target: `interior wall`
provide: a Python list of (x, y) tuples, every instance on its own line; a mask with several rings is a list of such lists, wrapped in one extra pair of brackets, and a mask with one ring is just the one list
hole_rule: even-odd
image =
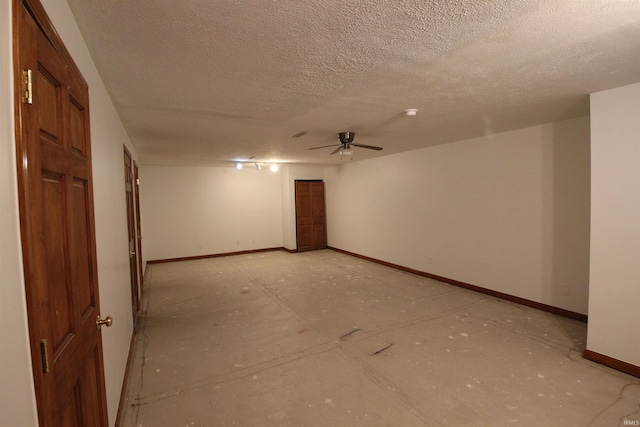
[(303, 166), (288, 166), (284, 168), (282, 177), (283, 199), (282, 197), (283, 227), (283, 247), (290, 250), (297, 250), (297, 245), (296, 215), (295, 208), (295, 180), (323, 180), (325, 167)]
[[(97, 258), (101, 313), (114, 317), (114, 326), (102, 329), (109, 424), (114, 426), (132, 333), (132, 326), (123, 158), (123, 143), (136, 156), (93, 62), (66, 2), (54, 0), (41, 0), (55, 28), (89, 84), (93, 165)], [(37, 425), (34, 391), (28, 342), (24, 280), (22, 273), (18, 218), (15, 154), (15, 136), (13, 128), (13, 98), (11, 34), (11, 2), (3, 2), (0, 8), (0, 26), (2, 33), (0, 40), (0, 116), (3, 124), (0, 128), (0, 144), (2, 163), (0, 170), (3, 189), (0, 194), (2, 242), (2, 280), (0, 304), (0, 324), (2, 328), (2, 345), (0, 349), (2, 378), (0, 382), (2, 425)]]
[(640, 82), (632, 85), (592, 94), (591, 99), (592, 170), (591, 217), (591, 245), (589, 323), (587, 349), (640, 367), (640, 341), (638, 334), (640, 327), (640, 204)]
[(14, 123), (13, 119), (12, 36), (11, 2), (1, 2), (0, 7), (0, 275), (2, 279), (0, 286), (0, 381), (0, 424), (9, 426), (20, 425), (33, 426), (37, 425), (37, 413), (31, 368), (24, 282), (19, 223)]
[(281, 171), (271, 172), (266, 168), (260, 171), (248, 167), (240, 170), (230, 167), (142, 166), (140, 167), (141, 213), (143, 256), (145, 261), (215, 254), (249, 250), (282, 247), (282, 204)]
[(588, 312), (590, 156), (589, 117), (531, 127), (329, 168), (326, 172), (328, 239), (331, 246), (392, 263), (583, 314)]

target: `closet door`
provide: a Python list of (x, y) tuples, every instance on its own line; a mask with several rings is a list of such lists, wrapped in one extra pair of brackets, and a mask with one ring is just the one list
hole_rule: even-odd
[(295, 186), (296, 210), (297, 238), (297, 251), (305, 251), (321, 249), (327, 248), (324, 182), (318, 181), (296, 181)]

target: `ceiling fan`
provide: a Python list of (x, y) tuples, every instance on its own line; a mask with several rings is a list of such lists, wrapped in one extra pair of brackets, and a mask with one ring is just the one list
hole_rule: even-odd
[(338, 134), (340, 144), (335, 144), (310, 148), (308, 150), (313, 150), (325, 148), (330, 147), (338, 147), (330, 153), (332, 155), (338, 153), (342, 156), (348, 156), (352, 155), (352, 146), (357, 147), (375, 150), (379, 151), (383, 149), (382, 147), (373, 146), (369, 145), (353, 143), (355, 132), (342, 132)]

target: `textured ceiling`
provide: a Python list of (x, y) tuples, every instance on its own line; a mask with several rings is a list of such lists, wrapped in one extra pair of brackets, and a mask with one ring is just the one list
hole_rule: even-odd
[[(234, 160), (277, 161), (291, 163), (331, 164), (341, 162), (338, 155), (330, 156), (331, 148), (309, 151), (310, 147), (337, 143), (337, 132), (356, 131), (356, 143), (384, 146), (384, 151), (354, 149), (353, 161), (589, 114), (589, 93), (640, 81), (640, 0), (443, 0), (439, 1), (399, 0), (354, 1), (334, 0), (162, 0), (102, 1), (68, 0), (107, 88), (143, 164), (203, 164)], [(418, 108), (416, 117), (403, 116), (404, 109)]]

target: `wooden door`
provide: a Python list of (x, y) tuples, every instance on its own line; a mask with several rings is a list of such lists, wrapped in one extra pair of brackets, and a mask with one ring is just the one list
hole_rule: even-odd
[(320, 181), (296, 181), (295, 186), (296, 212), (297, 244), (297, 250), (300, 251), (323, 249), (327, 247), (325, 206), (324, 183)]
[(137, 316), (139, 304), (138, 269), (136, 253), (137, 249), (135, 220), (134, 203), (134, 191), (132, 161), (131, 156), (125, 146), (124, 151), (124, 167), (125, 191), (127, 214), (129, 262), (130, 270), (130, 278), (132, 309), (134, 324)]
[(134, 182), (135, 208), (135, 222), (137, 245), (137, 251), (139, 286), (139, 291), (138, 295), (140, 295), (143, 282), (142, 257), (141, 243), (142, 237), (141, 238), (140, 205), (140, 188), (139, 169), (136, 161), (134, 160), (133, 164), (134, 172)]
[(107, 427), (107, 418), (101, 333), (97, 325), (100, 313), (97, 276), (90, 145), (88, 87), (37, 0), (15, 0), (13, 4), (15, 48), (16, 113), (18, 176), (21, 230), (32, 364), (40, 426), (88, 426)]

